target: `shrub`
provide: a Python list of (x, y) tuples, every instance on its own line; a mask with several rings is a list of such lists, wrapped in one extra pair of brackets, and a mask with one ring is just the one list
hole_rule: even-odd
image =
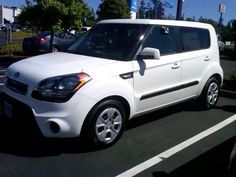
[(225, 46), (224, 49), (224, 54), (230, 56), (236, 56), (236, 53), (234, 45), (229, 45), (231, 46)]
[(224, 83), (223, 88), (228, 90), (235, 91), (236, 91), (236, 72), (233, 72), (227, 75), (227, 77), (229, 79), (224, 80)]
[(0, 55), (11, 55), (24, 53), (22, 51), (22, 47), (21, 43), (17, 42), (19, 43), (9, 43), (5, 45), (2, 46), (0, 50)]

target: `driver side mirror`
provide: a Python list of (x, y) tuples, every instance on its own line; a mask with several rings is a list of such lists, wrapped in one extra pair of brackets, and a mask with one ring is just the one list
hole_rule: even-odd
[(138, 56), (138, 60), (147, 59), (160, 59), (160, 51), (159, 49), (146, 47), (147, 48), (144, 48), (140, 54)]

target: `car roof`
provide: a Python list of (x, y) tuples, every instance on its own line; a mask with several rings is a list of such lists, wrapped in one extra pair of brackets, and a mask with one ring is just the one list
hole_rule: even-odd
[(204, 23), (196, 22), (185, 21), (175, 20), (162, 20), (144, 19), (112, 19), (108, 20), (103, 20), (97, 23), (100, 24), (110, 24), (114, 23), (125, 24), (149, 24), (164, 25), (169, 26), (167, 25), (174, 26), (184, 26), (200, 28), (213, 28), (212, 25)]

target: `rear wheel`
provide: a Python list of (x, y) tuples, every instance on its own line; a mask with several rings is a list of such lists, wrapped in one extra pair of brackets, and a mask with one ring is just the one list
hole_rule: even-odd
[(84, 140), (84, 141), (89, 142), (96, 146), (105, 146), (113, 144), (120, 138), (124, 130), (126, 115), (123, 105), (118, 101), (114, 100), (107, 100), (100, 103), (93, 108), (90, 112), (85, 121), (82, 131), (82, 136)]
[(219, 96), (220, 88), (219, 82), (215, 77), (211, 77), (207, 82), (198, 100), (201, 107), (206, 109), (210, 109), (214, 107), (216, 104), (218, 100)]

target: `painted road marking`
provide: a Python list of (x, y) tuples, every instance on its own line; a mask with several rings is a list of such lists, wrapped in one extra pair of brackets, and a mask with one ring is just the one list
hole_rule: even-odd
[(0, 86), (5, 85), (2, 83), (0, 83)]
[(236, 122), (236, 114), (232, 116), (223, 121), (208, 129), (179, 144), (163, 152), (136, 166), (128, 170), (117, 176), (115, 177), (129, 177), (134, 176), (147, 169), (155, 165), (172, 156), (177, 153), (193, 144), (210, 135), (217, 131), (234, 122), (235, 120)]

